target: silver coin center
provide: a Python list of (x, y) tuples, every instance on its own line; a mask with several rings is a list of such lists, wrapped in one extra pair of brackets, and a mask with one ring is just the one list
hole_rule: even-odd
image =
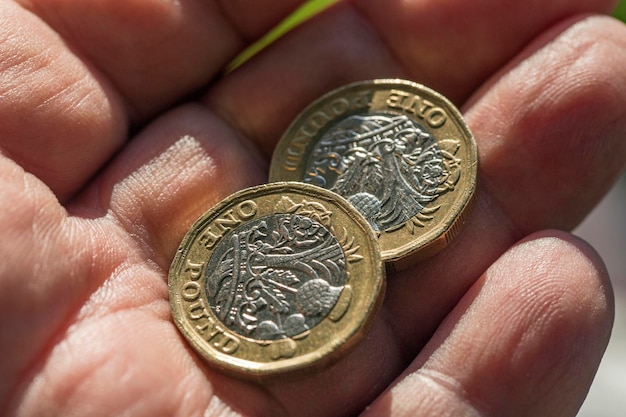
[(307, 217), (294, 214), (276, 214), (256, 219), (238, 227), (225, 239), (216, 246), (207, 269), (207, 294), (212, 310), (228, 328), (241, 335), (260, 340), (274, 340), (298, 335), (316, 326), (333, 308), (338, 299), (346, 279), (346, 259), (341, 245), (325, 226)]
[(430, 202), (438, 198), (438, 190), (445, 170), (443, 158), (436, 139), (422, 126), (407, 116), (383, 113), (374, 113), (365, 115), (352, 115), (342, 120), (326, 132), (316, 144), (308, 161), (303, 181), (332, 190), (348, 199), (364, 216), (375, 230), (391, 230), (403, 224), (416, 215)]

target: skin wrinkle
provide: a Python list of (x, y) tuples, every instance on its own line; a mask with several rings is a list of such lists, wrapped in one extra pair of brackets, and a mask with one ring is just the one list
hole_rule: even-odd
[[(96, 388), (90, 381), (97, 383), (101, 376), (102, 372), (115, 372), (119, 370), (123, 373), (115, 378), (119, 386), (129, 387), (124, 382), (124, 374), (128, 377), (128, 381), (135, 380), (129, 372), (133, 369), (122, 364), (116, 365), (117, 360), (115, 351), (109, 351), (110, 347), (104, 347), (101, 352), (91, 351), (89, 355), (80, 354), (83, 344), (82, 339), (92, 337), (88, 334), (84, 334), (85, 322), (80, 326), (82, 337), (72, 342), (71, 337), (61, 345), (56, 353), (65, 357), (66, 367), (77, 358), (87, 358), (83, 373), (73, 373), (68, 375), (66, 389), (59, 392), (48, 393), (59, 399), (58, 403), (62, 410), (62, 403), (71, 410), (73, 406), (71, 398), (81, 395), (81, 390), (88, 390)], [(124, 319), (122, 315), (152, 314), (148, 311), (142, 312), (138, 310), (121, 310), (97, 319), (88, 325), (93, 328), (95, 332), (100, 332), (100, 329), (111, 327), (105, 324), (98, 324), (102, 321), (109, 322), (114, 319), (117, 324), (116, 329), (128, 328), (125, 324), (137, 322), (137, 319)], [(122, 414), (117, 413), (114, 415), (125, 415), (131, 412), (134, 407), (127, 404), (132, 404), (139, 409), (141, 404), (150, 404), (152, 401), (144, 396), (140, 398), (127, 395), (130, 403), (123, 405), (119, 405), (119, 411), (123, 410)], [(58, 368), (53, 368), (44, 372), (44, 376), (50, 373), (58, 372)], [(100, 366), (92, 366), (95, 358), (101, 358)], [(134, 338), (141, 338), (141, 333), (131, 331)], [(33, 387), (32, 395), (39, 396), (37, 387)], [(171, 327), (171, 322), (168, 320), (161, 322), (168, 327)], [(77, 348), (78, 354), (73, 353), (72, 346)], [(47, 393), (45, 385), (38, 388)], [(172, 391), (168, 390), (168, 397), (172, 397)], [(153, 393), (153, 396), (158, 397), (163, 394)], [(114, 346), (110, 339), (107, 346)], [(171, 404), (183, 404), (173, 400)], [(97, 407), (91, 411), (97, 414)], [(72, 381), (83, 381), (80, 383), (72, 383)], [(66, 390), (72, 387), (76, 387), (70, 391)], [(24, 415), (32, 415), (29, 411)], [(120, 336), (122, 338), (126, 338), (125, 334)], [(74, 370), (81, 368), (73, 366)], [(38, 402), (34, 400), (35, 408)], [(78, 329), (77, 325), (71, 327)], [(142, 380), (136, 380), (143, 384)], [(179, 380), (176, 386), (180, 386)], [(85, 415), (93, 415), (91, 412)]]
[[(167, 203), (172, 196), (182, 192), (184, 183), (176, 181), (160, 181), (157, 177), (172, 176), (180, 178), (197, 176), (198, 171), (207, 173), (211, 178), (217, 170), (215, 162), (205, 152), (196, 139), (190, 136), (184, 136), (167, 149), (149, 161), (137, 171), (132, 173), (124, 180), (113, 187), (110, 214), (124, 230), (134, 237), (142, 251), (148, 259), (154, 259), (162, 268), (165, 262), (158, 253), (160, 237), (155, 235), (150, 231), (158, 229), (137, 223), (136, 218), (150, 219), (154, 217), (147, 213), (137, 213), (131, 212), (127, 214), (124, 206), (117, 202), (138, 199), (143, 199), (145, 195), (158, 205)], [(137, 194), (134, 190), (138, 182), (149, 190), (142, 190), (142, 194)], [(167, 184), (167, 186), (154, 189), (151, 184)], [(178, 168), (173, 171), (164, 168), (171, 164)], [(154, 221), (163, 221), (162, 217)]]
[[(57, 161), (66, 168), (63, 161), (68, 146), (78, 151), (85, 150), (84, 141), (108, 127), (115, 128), (116, 114), (110, 123), (89, 117), (85, 100), (90, 99), (89, 105), (100, 107), (100, 114), (106, 115), (113, 111), (106, 103), (110, 103), (110, 98), (96, 86), (96, 82), (90, 81), (83, 65), (58, 44), (54, 34), (46, 28), (35, 27), (35, 17), (19, 15), (10, 3), (4, 3), (3, 12), (9, 12), (15, 22), (27, 21), (25, 25), (31, 33), (25, 35), (23, 29), (3, 25), (3, 31), (12, 41), (3, 48), (5, 59), (1, 60), (5, 67), (2, 72), (3, 92), (0, 96), (0, 105), (11, 108), (11, 113), (15, 115), (4, 124), (3, 133), (8, 140), (11, 155), (17, 156), (16, 160), (23, 162), (26, 168), (42, 178), (46, 178), (52, 187), (65, 181), (59, 177), (66, 172), (55, 165)], [(86, 158), (77, 158), (71, 162), (77, 172), (88, 173), (99, 160), (89, 156), (98, 155), (94, 152)], [(66, 123), (50, 122), (50, 109), (57, 106), (74, 110), (66, 113)], [(114, 129), (107, 141), (99, 140), (93, 149), (99, 150), (114, 149), (118, 144), (114, 139), (115, 133)], [(41, 122), (41, 128), (36, 130), (30, 128), (18, 135), (15, 131), (19, 125), (26, 124), (32, 126)], [(62, 128), (63, 132), (73, 132), (77, 135), (66, 134), (62, 141), (48, 140), (53, 138), (56, 130)], [(47, 158), (40, 160), (32, 159), (31, 155), (39, 152), (42, 147), (48, 150)], [(65, 184), (71, 188), (77, 184)], [(89, 88), (92, 92), (81, 92)], [(6, 65), (13, 65), (8, 71)], [(77, 106), (76, 102), (81, 102), (82, 106)], [(23, 41), (28, 35), (28, 42)], [(65, 66), (62, 72), (58, 69)]]
[[(597, 31), (593, 30), (594, 23), (600, 16), (587, 13), (573, 13), (560, 18), (544, 31), (540, 32), (506, 62), (469, 97), (463, 108), (466, 109), (473, 108), (478, 101), (482, 101), (485, 96), (498, 94), (498, 90), (493, 89), (494, 85), (512, 80), (515, 80), (516, 85), (530, 87), (537, 83), (537, 76), (549, 77), (552, 73), (544, 71), (538, 71), (536, 66), (530, 64), (538, 60), (537, 54), (540, 50), (544, 55), (549, 53), (556, 46), (558, 50), (558, 43), (563, 41), (563, 36), (571, 31), (573, 26), (577, 26), (587, 23), (593, 34), (597, 36)], [(564, 57), (552, 54), (551, 58), (542, 61), (552, 66), (560, 66), (561, 61)], [(525, 78), (516, 77), (516, 72), (524, 72)], [(581, 30), (581, 36), (588, 36), (585, 30)], [(503, 108), (497, 105), (496, 109)], [(578, 38), (574, 35), (573, 39)]]
[[(29, 231), (21, 236), (27, 235), (26, 239), (19, 239), (25, 243), (25, 249), (23, 253), (28, 253), (32, 250), (32, 246), (39, 248), (43, 254), (48, 254), (54, 250), (51, 242), (58, 243), (56, 239), (48, 239), (72, 229), (65, 222), (65, 212), (62, 208), (57, 206), (52, 202), (46, 201), (39, 197), (41, 189), (41, 184), (30, 174), (24, 172), (21, 192), (24, 196), (25, 200), (29, 202), (29, 207), (20, 206), (21, 215), (26, 209), (30, 213), (28, 222), (22, 222), (22, 225), (30, 224)], [(40, 257), (33, 259), (29, 256), (32, 260), (30, 264), (30, 276), (39, 276), (44, 270), (42, 266), (45, 260)], [(28, 286), (32, 293), (36, 293), (43, 294), (47, 292), (48, 287), (40, 288), (35, 288), (33, 282), (29, 282)], [(68, 250), (67, 255), (79, 259), (84, 252), (77, 254)], [(71, 260), (65, 264), (71, 264)]]
[[(190, 373), (186, 373), (181, 381), (175, 387), (178, 392), (181, 399), (176, 410), (175, 414), (182, 417), (191, 416), (196, 416), (200, 417), (204, 414), (202, 410), (207, 410), (211, 408), (211, 404), (217, 400), (217, 397), (211, 388), (213, 395), (209, 395), (201, 402), (206, 405), (194, 407), (191, 406), (195, 401), (197, 397), (192, 391), (192, 387), (197, 386), (196, 376)], [(189, 362), (190, 355), (185, 355), (185, 359), (181, 365), (185, 365), (189, 366)], [(201, 372), (204, 381), (207, 385), (210, 384), (205, 373)], [(191, 357), (191, 362), (193, 362), (196, 358)], [(178, 356), (182, 358), (183, 354)], [(190, 412), (195, 410), (195, 413)]]
[[(516, 303), (521, 307), (508, 312), (505, 305), (500, 311), (501, 316), (514, 318), (525, 317), (525, 321), (516, 323), (519, 329), (509, 330), (517, 336), (512, 340), (507, 340), (506, 345), (511, 347), (510, 361), (509, 365), (517, 372), (522, 371), (526, 365), (523, 361), (527, 355), (528, 346), (536, 342), (539, 335), (545, 332), (554, 333), (554, 323), (560, 323), (567, 319), (570, 313), (569, 308), (562, 306), (559, 302), (559, 294), (555, 294), (553, 290), (562, 290), (563, 285), (552, 289), (553, 285), (541, 285), (539, 289), (525, 287), (518, 293), (517, 297), (526, 300), (521, 303)], [(522, 367), (515, 366), (518, 362)], [(488, 361), (488, 356), (483, 360)]]
[[(435, 370), (423, 367), (403, 380), (400, 384), (418, 385), (426, 384), (438, 391), (442, 392), (443, 396), (450, 396), (454, 398), (453, 402), (459, 402), (465, 406), (464, 415), (485, 417), (489, 416), (483, 410), (471, 401), (461, 383), (450, 376)], [(410, 413), (411, 409), (407, 409), (407, 412)]]
[[(61, 58), (57, 57), (50, 57), (50, 50), (41, 50), (37, 55), (33, 56), (24, 57), (24, 60), (18, 63), (14, 63), (9, 71), (3, 69), (3, 81), (8, 78), (8, 82), (2, 82), (6, 89), (0, 97), (8, 97), (17, 96), (22, 97), (19, 102), (14, 100), (10, 103), (6, 103), (13, 107), (18, 106), (25, 106), (32, 107), (32, 117), (36, 118), (42, 114), (47, 113), (50, 106), (66, 100), (61, 100), (66, 96), (74, 91), (75, 87), (79, 84), (87, 77), (83, 74), (82, 79), (72, 80), (72, 84), (69, 85), (60, 83), (54, 73), (48, 70)], [(18, 78), (16, 75), (11, 74), (12, 71), (20, 74), (20, 78), (25, 77), (24, 72), (28, 73), (27, 78), (33, 80), (30, 82), (10, 83), (12, 79)], [(44, 97), (35, 96), (33, 92), (45, 89), (37, 87), (44, 86), (51, 91)], [(74, 105), (73, 100), (67, 100), (66, 109), (70, 108)], [(33, 81), (42, 80), (39, 86), (33, 86)], [(9, 77), (4, 76), (4, 72), (8, 72)], [(54, 89), (49, 87), (54, 85)], [(93, 94), (93, 91), (88, 94)]]
[(250, 150), (249, 155), (254, 164), (256, 164), (263, 173), (269, 171), (269, 155), (265, 155), (260, 146), (259, 142), (252, 137), (242, 134), (243, 130), (241, 124), (234, 121), (242, 116), (241, 112), (237, 114), (237, 117), (226, 108), (220, 108), (217, 103), (202, 101), (192, 103), (203, 111), (209, 112), (211, 116), (219, 118), (220, 123), (223, 124), (231, 135), (230, 138), (238, 143), (240, 147)]
[[(74, 28), (73, 22), (69, 22), (63, 19), (60, 13), (65, 9), (63, 8), (48, 7), (49, 3), (53, 5), (57, 3), (64, 4), (70, 2), (56, 1), (42, 2), (44, 1), (28, 2), (23, 1), (23, 4), (32, 10), (37, 14), (44, 17), (47, 22), (61, 33), (68, 39), (70, 39), (72, 45), (80, 47), (82, 38), (84, 33), (89, 33), (91, 28), (87, 27), (80, 30)], [(228, 19), (226, 14), (222, 13), (222, 19), (213, 19), (215, 22), (219, 20), (220, 24), (214, 23), (208, 27), (218, 27), (222, 24), (230, 26), (231, 35), (227, 36), (227, 38), (239, 38), (238, 42), (233, 40), (233, 51), (228, 54), (234, 56), (239, 51), (243, 49), (245, 45), (242, 39), (243, 28), (239, 27), (235, 22)], [(219, 7), (218, 2), (203, 2), (201, 7), (196, 5), (201, 2), (183, 1), (178, 1), (176, 4), (179, 11), (183, 6), (186, 10), (199, 9), (194, 12), (188, 12), (188, 15), (192, 14), (196, 15), (200, 14), (199, 10), (201, 9), (206, 11), (206, 14), (217, 15), (217, 11)], [(147, 19), (145, 14), (141, 14), (140, 23), (145, 21), (148, 26), (147, 31), (138, 29), (137, 33), (153, 33), (155, 25), (154, 19)], [(280, 20), (281, 16), (285, 16), (293, 7), (285, 10), (283, 6), (274, 10), (272, 8), (272, 21)], [(204, 81), (198, 85), (208, 82), (212, 78), (220, 72), (216, 70), (215, 74), (211, 75), (209, 70), (203, 72)], [(152, 66), (164, 68), (164, 63), (170, 64), (171, 60), (167, 59), (159, 62), (152, 62)], [(143, 112), (135, 109), (132, 113), (138, 115), (131, 119), (136, 121), (141, 118), (139, 114)], [(128, 42), (129, 36), (123, 36), (120, 42), (125, 46)], [(80, 55), (85, 56), (89, 56), (88, 50), (82, 48)], [(92, 59), (95, 57), (91, 57), (84, 60), (96, 63), (99, 59)], [(116, 91), (124, 91), (118, 81)], [(163, 37), (161, 27), (164, 25), (159, 25), (160, 29), (157, 35)], [(173, 26), (177, 27), (177, 31), (181, 31), (183, 27), (174, 25)], [(107, 4), (116, 2), (106, 2), (100, 1), (100, 3)], [(206, 32), (207, 28), (205, 24), (202, 30)], [(186, 62), (184, 61), (179, 63), (184, 67)], [(171, 38), (176, 36), (170, 34), (167, 36)], [(113, 82), (114, 76), (108, 78)], [(132, 24), (136, 26), (137, 21)], [(238, 33), (238, 35), (232, 35), (234, 33)], [(137, 37), (132, 37), (133, 41)], [(108, 75), (112, 75), (110, 70)], [(271, 25), (266, 24), (267, 28)], [(132, 9), (133, 5), (128, 7)], [(154, 44), (150, 47), (154, 48)], [(228, 61), (225, 58), (224, 62)], [(172, 26), (171, 24), (165, 26)], [(118, 59), (115, 61), (121, 61)], [(127, 72), (126, 70), (121, 72)]]
[[(211, 417), (235, 417), (244, 415), (237, 412), (224, 402), (217, 396), (212, 396), (203, 414), (204, 416)], [(275, 417), (286, 415), (285, 414), (274, 415)]]
[[(58, 403), (64, 403), (66, 398), (79, 397), (82, 395), (82, 390), (93, 390), (91, 381), (97, 385), (102, 373), (111, 373), (116, 374), (114, 380), (118, 381), (119, 386), (124, 386), (126, 390), (132, 387), (133, 373), (132, 366), (125, 366), (119, 362), (113, 352), (89, 352), (90, 359), (82, 375), (72, 375), (71, 381), (73, 379), (77, 382), (65, 384), (68, 388), (75, 387), (74, 390), (57, 393)], [(145, 397), (138, 398), (127, 395), (127, 400), (125, 404), (116, 404), (119, 410), (123, 410), (126, 414), (134, 408), (129, 404), (144, 402), (148, 402)], [(122, 319), (123, 312), (118, 311), (103, 319), (116, 319), (117, 324), (115, 327), (118, 329), (126, 326), (127, 321)], [(69, 353), (65, 356), (72, 357), (80, 357), (85, 355), (81, 353), (80, 344), (80, 340), (78, 344), (78, 354), (73, 354)], [(92, 415), (97, 414), (97, 409), (83, 410), (84, 415)], [(101, 359), (99, 366), (92, 366), (94, 357), (100, 357)], [(100, 325), (98, 328), (104, 328), (109, 327)]]
[[(61, 109), (65, 114), (70, 115), (73, 113), (80, 113), (83, 108), (89, 106), (91, 103), (99, 101), (97, 96), (98, 92), (87, 85), (91, 83), (88, 75), (83, 73), (78, 79), (74, 80), (73, 84), (59, 87), (59, 91), (55, 92), (48, 98), (42, 101), (34, 110), (38, 110), (45, 113), (49, 112), (48, 108), (52, 105), (56, 105), (55, 101), (62, 101), (63, 96), (76, 96), (71, 100), (67, 100)], [(102, 110), (107, 111), (104, 108)], [(97, 129), (91, 129), (95, 131)]]
[[(606, 42), (599, 43), (591, 39), (586, 39), (576, 33), (571, 36), (575, 39), (582, 39), (579, 46), (573, 45), (575, 58), (574, 62), (565, 71), (566, 76), (578, 81), (576, 87), (584, 93), (591, 87), (595, 87), (593, 96), (597, 97), (597, 101), (603, 101), (613, 103), (622, 103), (623, 95), (620, 91), (620, 81), (610, 74), (601, 74), (595, 63), (599, 56), (612, 56), (617, 51), (622, 50), (625, 45), (615, 45), (608, 36), (602, 39)], [(600, 145), (591, 141), (582, 141), (583, 149), (578, 151), (590, 159), (599, 153), (597, 150)], [(612, 121), (604, 124), (614, 124), (618, 120), (622, 120), (626, 115), (626, 111), (621, 105), (612, 106), (614, 110), (612, 117), (607, 118)], [(595, 103), (591, 103), (586, 106), (593, 107)], [(582, 27), (577, 27), (578, 31), (582, 31)], [(600, 121), (597, 126), (592, 127), (596, 128), (600, 126)], [(576, 143), (581, 144), (581, 140)], [(566, 91), (561, 93), (565, 95)], [(594, 68), (593, 72), (590, 68)]]
[[(50, 57), (51, 51), (42, 44), (37, 43), (28, 45), (23, 48), (17, 48), (15, 47), (23, 43), (23, 34), (19, 27), (11, 25), (13, 19), (8, 19), (8, 25), (2, 25), (0, 28), (2, 36), (0, 38), (0, 59), (0, 72), (4, 81), (3, 86), (7, 84), (12, 84), (17, 75), (22, 73), (26, 70), (30, 69), (29, 73), (36, 72), (32, 70), (41, 70), (49, 62), (45, 62), (40, 65), (32, 65), (35, 63), (40, 62), (43, 58)], [(32, 55), (33, 52), (37, 52)]]
[[(586, 39), (584, 29), (587, 25), (583, 21), (578, 23), (555, 41), (553, 46), (547, 45), (542, 55), (533, 57), (533, 61), (538, 60), (545, 62), (558, 62), (557, 66), (552, 64), (553, 71), (545, 72), (536, 72), (535, 76), (526, 83), (527, 88), (536, 89), (537, 81), (547, 78), (547, 82), (541, 83), (545, 84), (547, 88), (539, 90), (539, 94), (535, 95), (534, 100), (525, 106), (528, 113), (534, 113), (539, 108), (543, 108), (542, 103), (549, 102), (556, 103), (563, 102), (563, 98), (585, 96), (589, 95), (584, 93), (589, 89), (598, 88), (602, 89), (601, 99), (608, 99), (615, 102), (620, 96), (619, 89), (613, 76), (607, 73), (606, 78), (601, 78), (601, 69), (595, 65), (598, 56), (614, 54), (620, 48), (598, 43), (597, 39)], [(529, 68), (538, 66), (533, 62), (526, 65), (522, 65), (520, 69), (526, 73), (530, 72)], [(560, 60), (554, 59), (555, 51), (559, 51)], [(560, 80), (575, 80), (574, 83), (562, 83)], [(570, 60), (562, 60), (567, 50)], [(570, 98), (566, 102), (574, 100)], [(579, 89), (582, 93), (578, 94)], [(598, 96), (597, 92), (594, 96)]]
[[(112, 269), (112, 272), (107, 275), (107, 279), (90, 295), (89, 299), (85, 301), (75, 319), (76, 323), (113, 314), (118, 311), (148, 308), (164, 320), (170, 321), (169, 305), (167, 301), (167, 286), (162, 277), (166, 274), (155, 265), (145, 264), (141, 258), (132, 262), (126, 260)], [(162, 305), (168, 305), (167, 309), (163, 310)]]
[[(176, 111), (165, 119), (176, 116), (182, 118), (176, 124), (168, 126), (165, 121), (165, 134), (160, 134), (158, 142), (138, 138), (130, 155), (119, 163), (125, 166), (130, 159), (132, 166), (141, 163), (141, 169), (107, 179), (108, 185), (101, 186), (101, 195), (111, 195), (100, 200), (112, 200), (110, 204), (114, 216), (121, 215), (127, 220), (120, 218), (125, 229), (130, 233), (141, 237), (148, 256), (166, 270), (177, 246), (190, 225), (201, 214), (222, 197), (206, 192), (205, 184), (210, 185), (219, 174), (232, 172), (220, 184), (216, 192), (234, 182), (233, 188), (241, 188), (242, 184), (259, 181), (254, 173), (266, 170), (257, 167), (258, 157), (233, 157), (240, 148), (246, 148), (245, 141), (221, 122), (216, 126), (212, 125), (214, 117), (207, 117), (206, 110), (199, 106), (188, 106), (184, 109)], [(189, 201), (183, 211), (178, 204), (170, 207), (169, 201), (175, 198)], [(228, 147), (219, 148), (218, 136), (224, 136), (230, 139)], [(164, 139), (181, 136), (174, 144), (162, 149)], [(149, 155), (140, 157), (146, 161), (137, 160), (138, 152), (150, 151)], [(240, 171), (242, 162), (248, 164), (249, 169), (245, 172)], [(141, 135), (146, 138), (153, 131), (153, 127)], [(167, 186), (154, 188), (156, 182)], [(175, 227), (168, 228), (167, 223), (173, 223)]]

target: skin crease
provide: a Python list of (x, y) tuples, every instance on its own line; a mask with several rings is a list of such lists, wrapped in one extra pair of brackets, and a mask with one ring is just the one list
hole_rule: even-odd
[[(540, 2), (435, 0), (343, 1), (290, 33), (232, 73), (223, 75), (223, 69), (236, 54), (296, 8), (298, 1), (228, 2), (202, 0), (100, 0), (78, 3), (67, 0), (33, 0), (0, 2), (0, 350), (0, 416), (201, 416), (263, 415), (335, 416), (360, 414), (376, 416), (574, 416), (585, 396), (609, 338), (613, 311), (611, 288), (601, 258), (567, 231), (589, 212), (623, 169), (626, 161), (626, 74), (626, 30), (622, 24), (600, 14), (610, 12), (613, 2), (584, 0)], [(427, 84), (449, 97), (462, 109), (479, 146), (480, 172), (476, 206), (460, 234), (444, 252), (405, 271), (389, 274), (385, 302), (368, 337), (336, 365), (313, 375), (286, 382), (256, 384), (228, 377), (206, 366), (190, 349), (171, 320), (166, 274), (180, 240), (199, 215), (232, 192), (267, 181), (268, 158), (283, 130), (307, 103), (333, 88), (354, 80), (398, 76)]]

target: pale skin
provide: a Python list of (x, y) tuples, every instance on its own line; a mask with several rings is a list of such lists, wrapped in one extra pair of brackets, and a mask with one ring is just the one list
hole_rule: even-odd
[[(222, 71), (235, 55), (293, 10), (301, 1), (25, 0), (0, 2), (0, 382), (0, 414), (10, 416), (289, 416), (478, 416), (574, 416), (586, 394), (609, 338), (613, 312), (610, 284), (601, 260), (591, 248), (564, 230), (570, 230), (591, 210), (623, 169), (626, 159), (626, 30), (622, 24), (601, 14), (612, 10), (613, 1), (595, 0), (515, 1), (365, 0), (345, 1), (291, 33), (231, 74)], [(350, 81), (398, 76), (423, 83), (445, 94), (461, 108), (478, 143), (480, 159), (478, 199), (473, 213), (456, 241), (442, 253), (403, 272), (388, 275), (388, 292), (370, 335), (353, 351), (326, 371), (285, 383), (258, 385), (225, 376), (203, 364), (171, 322), (166, 274), (179, 242), (195, 218), (232, 192), (267, 181), (268, 158), (282, 132), (304, 106), (325, 92)]]

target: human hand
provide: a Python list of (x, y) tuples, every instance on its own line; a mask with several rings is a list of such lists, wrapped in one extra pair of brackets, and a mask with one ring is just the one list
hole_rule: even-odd
[[(290, 415), (335, 416), (359, 413), (375, 416), (478, 415), (574, 416), (585, 395), (609, 337), (612, 314), (610, 285), (600, 260), (586, 245), (565, 232), (541, 231), (550, 228), (571, 229), (598, 201), (625, 164), (626, 29), (609, 18), (582, 14), (608, 12), (613, 2), (593, 0), (503, 2), (365, 0), (345, 1), (299, 28), (231, 74), (223, 76), (222, 69), (239, 51), (289, 13), (300, 1), (112, 1), (26, 0), (0, 2), (0, 260), (0, 414), (20, 416)], [(333, 367), (302, 379), (262, 386), (230, 378), (205, 366), (190, 349), (171, 320), (166, 279), (169, 264), (183, 235), (195, 218), (231, 192), (266, 181), (269, 155), (285, 127), (307, 103), (333, 88), (351, 81), (385, 77), (404, 77), (436, 89), (461, 106), (479, 146), (480, 168), (477, 204), (461, 234), (443, 253), (406, 271), (388, 275), (386, 301), (368, 338)]]

